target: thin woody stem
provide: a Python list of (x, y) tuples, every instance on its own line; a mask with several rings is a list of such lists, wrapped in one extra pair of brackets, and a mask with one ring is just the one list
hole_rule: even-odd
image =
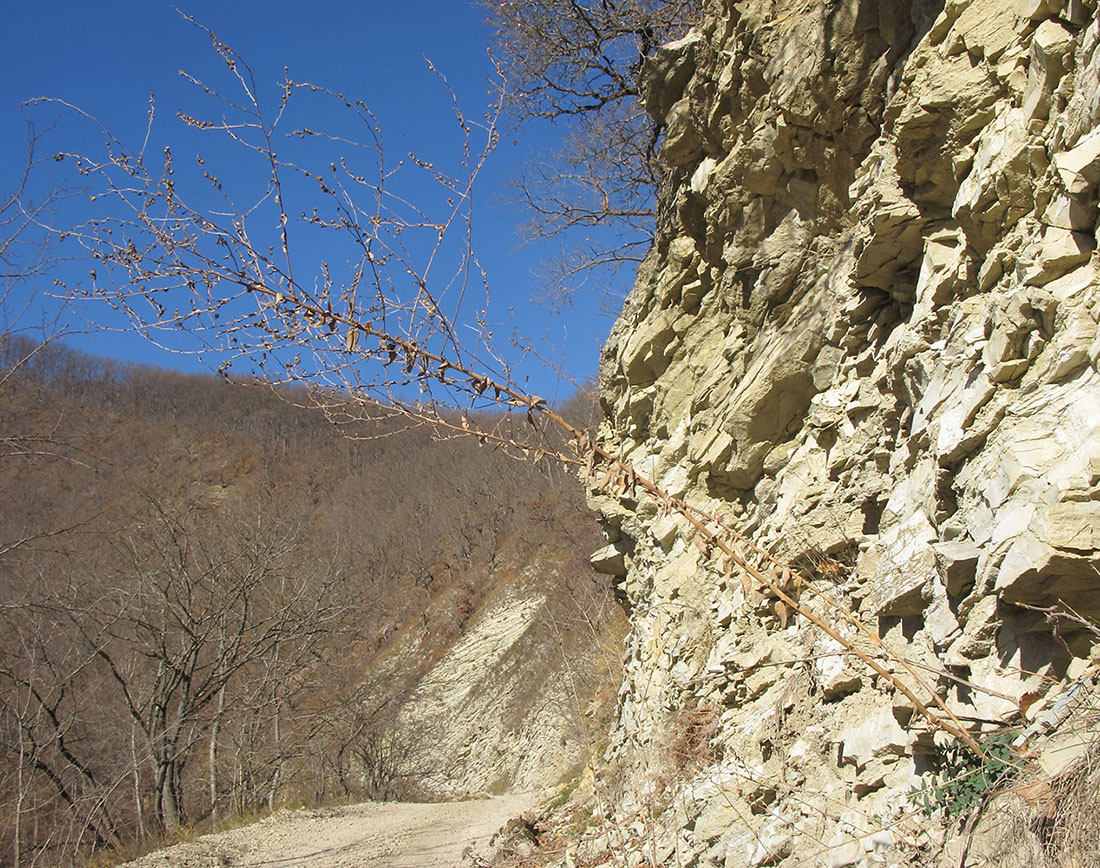
[[(75, 233), (97, 259), (123, 272), (129, 281), (120, 289), (100, 291), (141, 328), (212, 329), (224, 338), (232, 359), (249, 358), (268, 371), (268, 353), (314, 351), (321, 372), (311, 375), (297, 360), (289, 366), (291, 382), (313, 377), (338, 382), (338, 401), (378, 408), (445, 431), (470, 435), (537, 460), (552, 459), (583, 470), (593, 487), (645, 493), (664, 510), (678, 513), (695, 529), (707, 556), (717, 549), (791, 611), (801, 615), (902, 693), (923, 717), (982, 757), (980, 745), (930, 684), (849, 609), (716, 516), (672, 496), (550, 407), (546, 400), (518, 386), (487, 342), (488, 326), (479, 318), (475, 351), (461, 346), (454, 333), (458, 323), (439, 309), (451, 282), (428, 289), (428, 271), (441, 272), (442, 236), (463, 221), (467, 229), (458, 270), (463, 294), (475, 259), (470, 236), (470, 189), (496, 139), (495, 115), (488, 121), (486, 147), (474, 157), (466, 151), (466, 177), (459, 180), (414, 157), (412, 162), (429, 171), (449, 197), (447, 213), (438, 221), (382, 187), (391, 174), (380, 167), (378, 183), (366, 185), (378, 209), (372, 214), (345, 200), (344, 182), (365, 183), (338, 157), (345, 175), (329, 184), (320, 174), (276, 158), (271, 125), (264, 122), (253, 86), (245, 85), (246, 105), (236, 107), (261, 134), (262, 144), (250, 144), (229, 120), (217, 125), (235, 143), (261, 155), (266, 160), (272, 181), (260, 202), (245, 210), (232, 206), (227, 213), (196, 210), (177, 191), (167, 150), (165, 177), (157, 180), (108, 133), (109, 162), (78, 162), (83, 172), (104, 177), (110, 194), (131, 210), (130, 218), (91, 222)], [(318, 216), (316, 226), (349, 232), (356, 252), (351, 283), (343, 284), (324, 264), (313, 291), (300, 284), (302, 269), (294, 273), (288, 231), (292, 171), (319, 185), (323, 195), (336, 202), (336, 216)], [(492, 430), (489, 424), (449, 417), (433, 389), (467, 400), (471, 410), (484, 400), (499, 409), (524, 412), (531, 437)], [(865, 651), (787, 590), (792, 579), (872, 642), (874, 651)], [(266, 251), (250, 239), (246, 225), (268, 197), (273, 197), (278, 242)], [(427, 265), (415, 268), (416, 244), (403, 240), (403, 232), (436, 233), (426, 244)], [(410, 295), (404, 297), (384, 269), (387, 261), (412, 281)], [(157, 294), (190, 291), (190, 306), (165, 307)], [(399, 390), (418, 382), (425, 400), (402, 399)], [(544, 438), (549, 429), (565, 432), (570, 444), (561, 447)], [(259, 304), (243, 314), (232, 306), (250, 293)], [(365, 304), (356, 299), (365, 273), (371, 299)], [(876, 656), (906, 670), (912, 688)], [(214, 289), (223, 282), (245, 291), (222, 296)], [(143, 298), (159, 312), (144, 318), (138, 309)], [(395, 378), (387, 367), (401, 358), (404, 374)], [(286, 83), (279, 113), (285, 109), (293, 85)], [(460, 119), (468, 150), (471, 125)], [(759, 563), (751, 564), (742, 547), (754, 552)], [(917, 696), (917, 689), (932, 695), (930, 704)], [(768, 564), (780, 569), (784, 579), (777, 580)], [(112, 238), (111, 224), (126, 230)], [(413, 212), (389, 210), (394, 203)], [(230, 64), (242, 86), (241, 70)], [(378, 132), (371, 126), (380, 158)], [(217, 180), (203, 168), (204, 179)], [(225, 311), (228, 320), (214, 325)]]

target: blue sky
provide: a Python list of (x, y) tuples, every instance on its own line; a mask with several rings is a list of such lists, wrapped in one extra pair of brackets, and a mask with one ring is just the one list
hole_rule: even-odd
[[(416, 0), (350, 3), (321, 0), (222, 2), (181, 0), (180, 9), (211, 28), (250, 64), (260, 85), (276, 83), (287, 65), (292, 78), (330, 86), (366, 101), (381, 123), (388, 153), (396, 157), (412, 149), (432, 160), (446, 160), (455, 145), (449, 97), (426, 63), (427, 58), (447, 77), (465, 113), (479, 116), (485, 111), (492, 68), (486, 53), (491, 38), (480, 12), (460, 0)], [(132, 143), (141, 141), (150, 91), (158, 104), (157, 134), (177, 144), (186, 141), (173, 114), (180, 105), (194, 105), (195, 91), (177, 74), (181, 68), (206, 76), (219, 67), (206, 36), (182, 20), (170, 4), (154, 0), (59, 2), (55, 0), (9, 0), (0, 6), (4, 50), (0, 55), (0, 187), (10, 188), (25, 148), (25, 117), (41, 128), (61, 116), (45, 145), (48, 151), (95, 149), (99, 144), (89, 127), (51, 107), (21, 108), (20, 102), (40, 95), (64, 99), (95, 115), (119, 138)], [(545, 357), (566, 360), (566, 368), (579, 379), (594, 375), (599, 345), (611, 324), (583, 301), (556, 316), (530, 299), (536, 288), (531, 272), (546, 251), (519, 245), (514, 226), (524, 215), (500, 201), (504, 179), (523, 156), (553, 140), (554, 130), (542, 127), (504, 136), (475, 192), (474, 248), (490, 279), (492, 319), (499, 339), (513, 331), (531, 338)], [(135, 336), (86, 329), (70, 341), (94, 353), (193, 370), (194, 360), (157, 351)], [(546, 396), (565, 390), (540, 362), (525, 369), (532, 390)]]

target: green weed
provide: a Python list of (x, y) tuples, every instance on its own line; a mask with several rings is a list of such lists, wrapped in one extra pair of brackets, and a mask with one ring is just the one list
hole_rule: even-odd
[(1017, 734), (1013, 730), (1005, 729), (988, 737), (981, 744), (985, 757), (980, 757), (963, 744), (956, 741), (950, 742), (937, 757), (931, 783), (921, 788), (914, 788), (910, 794), (910, 801), (929, 816), (942, 811), (950, 818), (966, 812), (981, 801), (985, 796), (1014, 777), (1021, 768), (1021, 761), (1012, 744)]

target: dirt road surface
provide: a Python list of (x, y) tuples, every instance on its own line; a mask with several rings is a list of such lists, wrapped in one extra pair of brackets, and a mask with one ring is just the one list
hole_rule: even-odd
[(435, 804), (399, 803), (371, 803), (339, 808), (284, 811), (246, 827), (214, 834), (164, 849), (127, 864), (127, 868), (294, 868), (457, 868), (474, 864), (463, 852), (484, 853), (489, 849), (489, 838), (508, 821), (533, 805), (534, 796), (508, 795), (487, 799)]

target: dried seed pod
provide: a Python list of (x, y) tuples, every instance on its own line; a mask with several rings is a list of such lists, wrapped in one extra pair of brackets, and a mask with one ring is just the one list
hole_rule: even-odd
[(740, 541), (735, 541), (729, 546), (730, 550), (730, 556), (739, 566), (744, 566), (746, 562), (744, 547)]

